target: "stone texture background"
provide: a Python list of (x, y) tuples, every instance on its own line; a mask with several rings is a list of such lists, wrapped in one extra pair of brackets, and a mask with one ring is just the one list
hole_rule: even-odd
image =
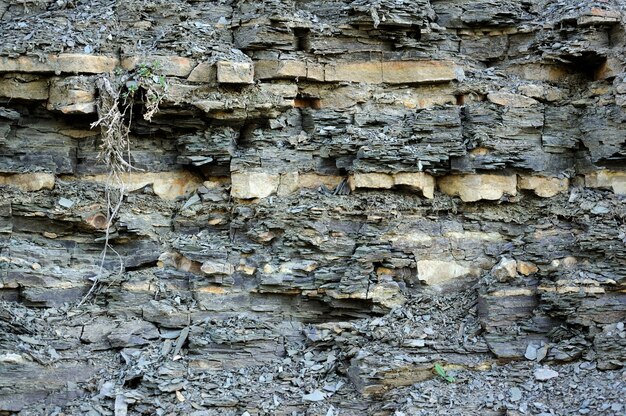
[[(502, 364), (518, 362), (519, 379), (544, 365), (590, 370), (592, 398), (615, 396), (615, 401), (571, 405), (603, 414), (620, 414), (623, 409), (626, 305), (626, 5), (620, 0), (204, 1), (0, 0), (0, 413), (43, 414), (374, 414), (441, 414), (447, 394), (432, 399), (405, 389), (464, 388)], [(169, 85), (166, 99), (150, 124), (137, 116), (132, 120), (130, 161), (138, 170), (125, 178), (129, 190), (111, 231), (112, 245), (103, 274), (99, 269), (107, 211), (104, 194), (108, 168), (98, 161), (101, 131), (89, 127), (97, 119), (98, 77), (115, 77), (142, 64), (157, 65)], [(449, 414), (525, 414), (524, 399), (481, 398), (496, 388), (486, 381), (475, 400), (456, 404)], [(436, 362), (458, 376), (460, 385), (448, 386), (432, 371)], [(96, 294), (77, 307), (98, 277)]]

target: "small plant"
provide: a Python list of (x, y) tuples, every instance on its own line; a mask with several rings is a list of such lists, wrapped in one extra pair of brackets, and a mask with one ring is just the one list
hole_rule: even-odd
[(447, 374), (446, 370), (438, 363), (434, 363), (434, 369), (436, 373), (446, 381), (449, 383), (451, 383), (455, 382), (455, 378)]
[(114, 251), (120, 260), (119, 272), (123, 272), (123, 261), (110, 244), (109, 238), (112, 225), (120, 210), (126, 188), (124, 181), (124, 176), (138, 169), (134, 168), (131, 163), (130, 144), (129, 136), (133, 119), (133, 108), (138, 103), (144, 104), (143, 119), (149, 122), (159, 110), (159, 106), (166, 95), (168, 87), (165, 77), (158, 73), (160, 67), (156, 62), (152, 64), (141, 64), (131, 71), (116, 70), (114, 74), (103, 75), (96, 80), (96, 86), (99, 93), (97, 104), (98, 120), (91, 124), (91, 128), (100, 126), (101, 132), (101, 142), (98, 160), (104, 163), (108, 170), (108, 176), (105, 188), (105, 198), (107, 202), (107, 218), (104, 247), (101, 255), (99, 272), (93, 279), (93, 284), (88, 292), (78, 305), (82, 305), (95, 292), (101, 279), (108, 250)]

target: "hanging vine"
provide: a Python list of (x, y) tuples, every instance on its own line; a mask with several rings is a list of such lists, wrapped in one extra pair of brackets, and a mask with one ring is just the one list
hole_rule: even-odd
[(123, 202), (127, 187), (124, 181), (126, 176), (139, 169), (132, 166), (130, 134), (133, 118), (133, 110), (139, 103), (143, 107), (142, 115), (144, 120), (151, 121), (153, 116), (159, 111), (159, 106), (167, 93), (168, 87), (165, 77), (159, 73), (159, 66), (155, 64), (141, 64), (131, 71), (117, 71), (113, 74), (102, 75), (95, 81), (98, 93), (97, 106), (98, 120), (91, 124), (91, 128), (100, 127), (101, 133), (101, 142), (97, 159), (107, 167), (108, 176), (105, 185), (105, 198), (107, 209), (107, 219), (105, 227), (104, 247), (101, 254), (99, 267), (90, 289), (77, 305), (80, 306), (94, 295), (98, 289), (104, 272), (104, 266), (109, 250), (119, 258), (119, 275), (123, 272), (124, 266), (122, 258), (110, 243), (110, 233), (114, 222), (118, 215)]

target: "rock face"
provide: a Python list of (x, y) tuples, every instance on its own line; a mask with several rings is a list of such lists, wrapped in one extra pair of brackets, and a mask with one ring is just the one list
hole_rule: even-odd
[[(343, 414), (438, 414), (455, 407), (463, 415), (489, 410), (496, 414), (622, 413), (623, 369), (626, 358), (626, 61), (626, 7), (621, 0), (505, 0), (159, 1), (0, 1), (0, 410), (0, 414)], [(424, 394), (419, 383), (475, 380), (487, 390), (478, 371), (504, 361), (523, 364), (509, 375), (569, 389), (567, 362), (600, 383), (590, 395), (615, 402), (558, 400), (530, 410), (533, 387), (506, 386), (503, 394)], [(107, 83), (120, 83), (119, 108), (136, 92), (136, 105), (123, 114), (129, 141), (118, 153), (134, 168), (114, 182), (99, 155), (112, 124), (91, 127), (106, 114), (102, 103)], [(153, 98), (141, 82), (160, 86), (164, 96), (150, 122), (141, 117)], [(112, 198), (125, 192), (118, 211)]]

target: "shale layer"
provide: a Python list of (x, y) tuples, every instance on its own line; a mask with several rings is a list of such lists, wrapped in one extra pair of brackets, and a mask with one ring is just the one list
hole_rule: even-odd
[[(277, 414), (353, 415), (454, 414), (624, 414), (626, 343), (626, 6), (622, 0), (422, 0), (92, 1), (0, 0), (0, 414), (152, 415)], [(123, 80), (119, 102), (136, 93), (132, 114), (126, 113), (130, 144), (122, 154), (134, 170), (123, 176), (124, 198), (109, 228), (107, 195), (116, 194), (109, 167), (98, 158), (108, 125), (93, 126), (102, 116), (103, 84)], [(161, 86), (165, 95), (150, 122), (141, 117), (149, 93), (140, 79)]]

